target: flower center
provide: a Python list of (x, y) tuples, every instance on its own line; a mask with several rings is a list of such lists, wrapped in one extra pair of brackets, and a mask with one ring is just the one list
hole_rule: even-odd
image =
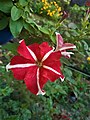
[(36, 61), (37, 66), (40, 68), (42, 66), (42, 62), (40, 61)]

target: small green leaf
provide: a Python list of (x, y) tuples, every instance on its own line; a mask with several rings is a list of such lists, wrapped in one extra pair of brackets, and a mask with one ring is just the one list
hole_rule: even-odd
[(8, 24), (8, 20), (6, 16), (4, 14), (3, 16), (0, 20), (0, 30), (4, 29)]
[(10, 13), (11, 9), (13, 5), (12, 1), (10, 0), (0, 0), (0, 10), (5, 13)]
[(49, 32), (47, 28), (43, 27), (38, 27), (41, 32), (45, 34), (49, 34)]
[(6, 118), (4, 119), (7, 120), (19, 120), (19, 116), (17, 115), (11, 115)]
[(66, 92), (63, 88), (62, 86), (58, 85), (54, 88), (57, 92), (60, 92), (62, 94), (66, 94)]
[(23, 28), (23, 21), (24, 20), (20, 19), (17, 21), (13, 21), (11, 18), (10, 23), (10, 30), (14, 37), (17, 37), (20, 33)]
[(24, 22), (24, 27), (28, 32), (33, 34), (34, 33), (33, 29), (34, 30), (32, 26), (33, 25), (27, 24), (29, 23)]
[(21, 16), (22, 14), (22, 10), (17, 8), (16, 6), (13, 6), (11, 10), (11, 16), (13, 21), (14, 21), (18, 20)]
[(87, 41), (86, 43), (83, 39), (82, 42), (84, 45), (84, 49), (87, 50), (89, 49), (89, 47), (87, 43)]
[(0, 89), (0, 93), (1, 93), (5, 96), (11, 95), (9, 94), (13, 92), (13, 89), (7, 86), (6, 88), (2, 89)]
[(25, 22), (24, 23), (24, 28), (28, 31), (30, 32), (31, 31), (30, 28), (30, 24), (29, 24)]
[(72, 75), (72, 71), (67, 68), (64, 68), (64, 73), (65, 77), (69, 77), (69, 79)]
[(65, 31), (65, 35), (68, 37), (70, 37), (70, 36), (69, 32)]
[(9, 43), (8, 41), (8, 43), (2, 46), (2, 50), (6, 50), (4, 49), (11, 51), (12, 51), (13, 55), (14, 54), (18, 53), (15, 51), (17, 51), (18, 43)]
[(53, 35), (49, 35), (53, 43), (56, 43), (56, 39)]
[(25, 6), (29, 3), (28, 2), (27, 0), (19, 0), (20, 5)]
[(22, 113), (23, 120), (29, 120), (31, 117), (31, 111), (28, 110), (28, 109), (24, 109), (23, 108)]
[(75, 23), (70, 23), (69, 22), (68, 27), (72, 29), (76, 29), (77, 27)]

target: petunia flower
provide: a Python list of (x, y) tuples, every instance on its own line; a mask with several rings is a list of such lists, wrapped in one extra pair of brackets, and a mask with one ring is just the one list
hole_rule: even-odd
[(59, 50), (63, 56), (68, 57), (66, 58), (70, 58), (70, 55), (75, 53), (72, 52), (68, 52), (65, 50), (69, 50), (77, 47), (73, 44), (69, 43), (64, 43), (62, 36), (58, 33), (56, 31), (56, 40), (57, 44), (56, 47), (56, 51), (58, 51)]
[(49, 46), (47, 42), (44, 42), (41, 44), (40, 45), (36, 43), (32, 44), (33, 45), (26, 46), (24, 40), (22, 40), (19, 45), (18, 50), (17, 50), (20, 55), (14, 56), (11, 60), (11, 61), (6, 67), (7, 71), (9, 68), (13, 73), (14, 77), (19, 80), (24, 80), (25, 83), (27, 87), (32, 93), (37, 95), (41, 94), (44, 95), (45, 93), (44, 89), (43, 91), (44, 84), (49, 80), (52, 82), (54, 82), (56, 79), (61, 78), (62, 82), (64, 80), (64, 76), (62, 74), (60, 70), (61, 63), (60, 62), (61, 55), (60, 51), (53, 51), (53, 49)]

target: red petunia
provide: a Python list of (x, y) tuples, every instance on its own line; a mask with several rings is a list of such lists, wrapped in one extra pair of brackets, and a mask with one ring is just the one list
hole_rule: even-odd
[(77, 47), (73, 44), (69, 43), (64, 43), (62, 36), (58, 33), (56, 31), (56, 43), (57, 41), (56, 51), (60, 51), (63, 56), (70, 58), (70, 55), (75, 53), (71, 52), (67, 52), (66, 50), (69, 50)]
[(18, 48), (18, 53), (21, 55), (14, 56), (11, 60), (11, 62), (5, 67), (13, 72), (15, 78), (19, 80), (24, 80), (27, 87), (32, 93), (37, 95), (41, 94), (44, 95), (45, 93), (46, 92), (42, 89), (48, 80), (51, 80), (49, 81), (54, 82), (56, 79), (61, 78), (62, 82), (64, 80), (64, 76), (62, 74), (60, 70), (61, 63), (60, 62), (61, 55), (60, 51), (53, 51), (53, 49), (49, 46), (47, 42), (44, 42), (41, 44), (40, 45), (36, 43), (32, 44), (33, 45), (26, 46), (24, 40), (22, 40)]

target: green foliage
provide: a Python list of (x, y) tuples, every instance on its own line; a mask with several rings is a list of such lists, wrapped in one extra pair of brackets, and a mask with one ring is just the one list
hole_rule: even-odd
[(26, 6), (28, 4), (28, 0), (19, 0), (20, 5), (22, 6)]
[(18, 36), (21, 31), (23, 27), (23, 21), (24, 20), (20, 19), (17, 21), (13, 21), (11, 18), (10, 23), (10, 29), (12, 33), (13, 36), (16, 37)]
[(61, 22), (63, 17), (61, 16), (58, 18), (47, 17), (46, 14), (39, 15), (39, 12), (42, 6), (41, 0), (14, 0), (14, 3), (10, 0), (0, 0), (0, 30), (4, 29), (9, 23), (10, 30), (14, 37), (21, 39), (25, 39), (26, 43), (29, 44), (37, 42), (40, 43), (44, 41), (48, 41), (51, 46), (55, 46), (56, 44), (55, 31), (60, 32), (65, 42), (67, 42), (75, 44), (77, 48), (75, 50), (71, 50), (75, 53), (70, 59), (63, 58), (63, 56), (61, 60), (62, 66), (62, 70), (64, 74), (65, 78), (65, 82), (61, 82), (58, 78), (55, 83), (48, 82), (45, 86), (46, 95), (42, 96), (36, 96), (31, 94), (27, 89), (23, 81), (18, 81), (14, 79), (12, 73), (9, 71), (8, 73), (5, 69), (6, 63), (7, 65), (13, 55), (17, 54), (17, 50), (18, 42), (11, 43), (7, 43), (7, 44), (0, 47), (0, 114), (0, 120), (62, 120), (62, 115), (68, 116), (72, 120), (90, 120), (90, 61), (87, 61), (87, 57), (90, 56), (90, 13), (86, 12), (88, 8), (84, 6), (80, 7), (76, 5), (70, 7), (68, 0), (63, 0), (61, 3), (60, 0), (55, 1), (63, 8), (61, 9), (69, 12), (69, 16)]
[(0, 19), (0, 30), (4, 29), (8, 24), (8, 20), (6, 16), (1, 13), (0, 14), (0, 15), (2, 19)]
[(0, 0), (0, 11), (4, 12), (5, 13), (10, 13), (11, 9), (13, 5), (12, 1), (10, 0)]
[(11, 17), (13, 21), (14, 21), (18, 20), (21, 16), (22, 14), (22, 10), (19, 9), (15, 6), (13, 6), (11, 10)]

